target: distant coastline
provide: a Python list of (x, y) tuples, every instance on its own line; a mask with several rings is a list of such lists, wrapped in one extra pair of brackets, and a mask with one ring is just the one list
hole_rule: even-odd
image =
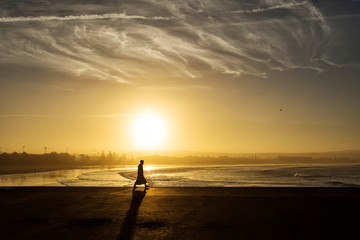
[(228, 165), (251, 164), (360, 164), (360, 151), (343, 151), (341, 152), (315, 153), (288, 153), (284, 154), (278, 153), (251, 154), (233, 155), (220, 155), (216, 156), (202, 153), (198, 155), (181, 156), (147, 155), (129, 158), (124, 154), (118, 154), (111, 152), (105, 154), (104, 152), (99, 155), (92, 155), (78, 154), (58, 153), (54, 152), (45, 154), (13, 153), (4, 153), (0, 154), (0, 174), (6, 174), (23, 173), (47, 171), (80, 168), (91, 166), (114, 165), (136, 165), (140, 157), (146, 160), (147, 165), (157, 164), (174, 165)]

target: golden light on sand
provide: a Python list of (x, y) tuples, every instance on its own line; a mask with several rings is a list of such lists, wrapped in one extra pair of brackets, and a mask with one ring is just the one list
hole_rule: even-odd
[(162, 118), (156, 115), (148, 114), (142, 116), (135, 121), (133, 125), (132, 132), (133, 137), (136, 147), (142, 149), (148, 150), (155, 149), (161, 146), (164, 142), (166, 134), (166, 125)]

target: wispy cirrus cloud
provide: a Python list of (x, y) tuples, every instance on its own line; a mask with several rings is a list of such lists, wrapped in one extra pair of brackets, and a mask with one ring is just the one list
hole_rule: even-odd
[[(237, 76), (248, 74), (264, 78), (271, 71), (284, 71), (290, 69), (312, 69), (320, 72), (333, 67), (341, 67), (344, 63), (338, 60), (331, 50), (331, 46), (337, 46), (333, 42), (335, 32), (320, 9), (309, 1), (257, 1), (246, 3), (230, 1), (151, 1), (119, 2), (116, 6), (118, 13), (93, 14), (97, 6), (92, 4), (83, 15), (79, 15), (78, 5), (59, 5), (57, 11), (63, 7), (65, 12), (74, 14), (58, 16), (50, 10), (40, 8), (31, 16), (5, 16), (0, 18), (0, 49), (2, 53), (0, 64), (15, 64), (46, 68), (65, 73), (82, 78), (113, 81), (125, 84), (136, 84), (146, 81), (177, 79), (194, 79), (207, 74), (216, 73)], [(111, 6), (103, 7), (101, 11), (110, 11)]]

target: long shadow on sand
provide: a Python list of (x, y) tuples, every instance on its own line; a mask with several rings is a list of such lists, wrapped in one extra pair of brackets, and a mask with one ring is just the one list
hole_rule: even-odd
[(118, 237), (118, 239), (125, 240), (132, 239), (134, 232), (134, 228), (135, 228), (138, 211), (141, 204), (144, 198), (146, 193), (146, 189), (143, 191), (137, 191), (133, 190), (132, 195), (132, 201), (131, 199), (130, 207), (126, 214), (126, 215), (122, 228)]

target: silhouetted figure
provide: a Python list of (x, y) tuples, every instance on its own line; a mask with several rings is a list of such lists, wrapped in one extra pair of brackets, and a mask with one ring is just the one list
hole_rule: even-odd
[(145, 178), (144, 177), (143, 172), (143, 168), (144, 160), (140, 160), (140, 164), (138, 166), (138, 170), (136, 182), (134, 184), (134, 190), (136, 187), (136, 185), (140, 185), (144, 184), (146, 189), (148, 188), (148, 184)]
[(128, 240), (133, 239), (134, 231), (136, 223), (137, 216), (138, 214), (139, 208), (145, 196), (146, 192), (146, 188), (145, 187), (144, 191), (133, 191), (132, 194), (132, 198), (129, 209), (124, 220), (121, 230), (118, 237), (119, 240)]

